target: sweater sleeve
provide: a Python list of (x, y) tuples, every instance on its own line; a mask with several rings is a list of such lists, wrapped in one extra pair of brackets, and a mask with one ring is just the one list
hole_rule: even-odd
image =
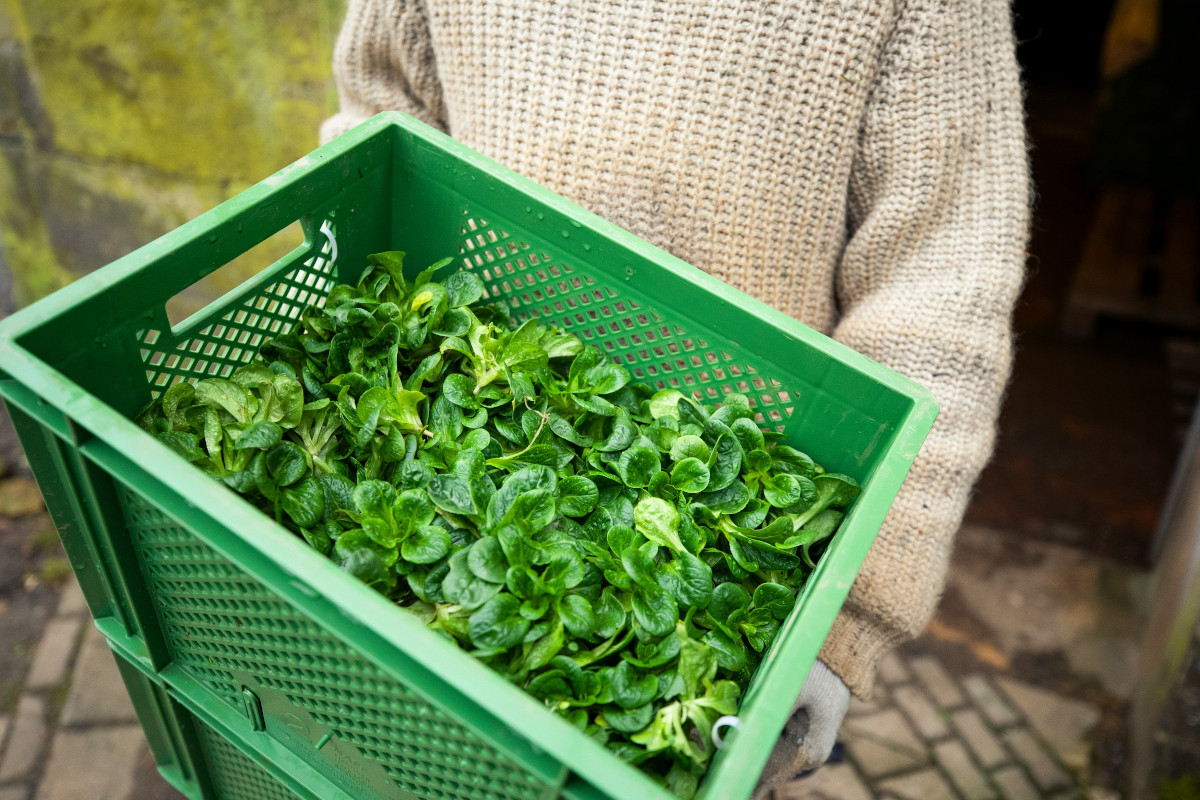
[(941, 406), (940, 413), (824, 645), (821, 657), (857, 695), (870, 693), (878, 660), (897, 644), (919, 634), (932, 616), (941, 593), (953, 541), (974, 483), (991, 453), (1001, 397), (1010, 372), (1012, 349), (1011, 314), (1022, 283), (1030, 202), (1021, 95), (1009, 8), (1004, 0), (947, 3), (937, 0), (912, 0), (904, 4), (885, 50), (861, 126), (849, 183), (848, 238), (839, 266), (836, 289), (841, 315), (833, 337), (931, 389)]
[(350, 0), (346, 16), (335, 46), (333, 66), (340, 102), (339, 111), (321, 126), (321, 141), (326, 142), (376, 114), (386, 110), (399, 110), (443, 131), (447, 130), (446, 115), (433, 47), (422, 0)]

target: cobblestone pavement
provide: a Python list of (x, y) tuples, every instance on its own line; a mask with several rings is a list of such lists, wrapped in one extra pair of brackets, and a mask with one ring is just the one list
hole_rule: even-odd
[(13, 715), (0, 715), (0, 800), (177, 800), (182, 797), (156, 773), (132, 705), (103, 636), (93, 626), (77, 583), (70, 579), (36, 649)]
[[(1099, 606), (1119, 593), (1103, 570), (1081, 571), (1080, 559), (1068, 550), (1011, 555), (1021, 548), (992, 531), (965, 531), (940, 612), (927, 633), (883, 661), (873, 697), (853, 700), (839, 736), (846, 758), (776, 792), (774, 800), (1120, 800), (1117, 792), (1089, 786), (1096, 773), (1096, 733), (1122, 704), (1120, 686), (1111, 676), (1119, 671), (1085, 647), (1090, 672), (1067, 656), (1101, 631), (1118, 668), (1135, 640), (1124, 634), (1109, 645), (1113, 632), (1134, 630), (1132, 623), (1115, 624)], [(13, 705), (0, 707), (0, 800), (180, 800), (181, 796), (157, 774), (110, 652), (91, 622), (78, 586), (69, 578), (41, 635)], [(968, 584), (994, 602), (974, 604), (963, 588)], [(1059, 668), (1051, 676), (1029, 666), (1047, 660)], [(1062, 630), (1042, 643), (1033, 633)], [(1063, 593), (1064, 576), (1072, 578), (1068, 595)], [(1039, 631), (1030, 633), (1031, 615)]]
[(882, 663), (876, 689), (870, 700), (853, 700), (838, 739), (845, 745), (846, 758), (776, 792), (774, 800), (1065, 800), (1117, 796), (1084, 789), (1090, 752), (1089, 736), (1100, 720), (1100, 711), (1092, 705), (1007, 677), (992, 677), (979, 671), (957, 680), (951, 677), (937, 657), (928, 655), (906, 657), (895, 653)]
[[(875, 693), (869, 700), (854, 699), (839, 736), (846, 758), (776, 792), (775, 800), (1055, 800), (1117, 798), (1117, 794), (1084, 790), (1090, 750), (1089, 737), (1099, 720), (1100, 711), (1093, 705), (1011, 678), (977, 672), (955, 679), (935, 655), (902, 652), (882, 663)], [(0, 716), (0, 800), (166, 800), (180, 797), (153, 771), (141, 731), (103, 637), (91, 626), (78, 586), (71, 581), (37, 649), (14, 715)]]

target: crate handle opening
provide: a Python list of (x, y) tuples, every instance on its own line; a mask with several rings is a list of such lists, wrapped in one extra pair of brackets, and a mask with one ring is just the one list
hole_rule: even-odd
[[(228, 295), (237, 291), (244, 284), (265, 270), (283, 260), (307, 250), (306, 235), (301, 221), (297, 220), (201, 278), (169, 299), (165, 305), (167, 317), (173, 331), (177, 331), (183, 323), (198, 312)], [(336, 253), (336, 247), (331, 234), (323, 227), (323, 231), (330, 241), (332, 250)]]

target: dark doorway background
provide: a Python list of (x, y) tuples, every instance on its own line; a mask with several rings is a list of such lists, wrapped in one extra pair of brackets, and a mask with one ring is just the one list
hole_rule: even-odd
[(1099, 77), (1102, 47), (1112, 2), (1045, 3), (1038, 0), (1017, 0), (1014, 7), (1019, 56), (1027, 89), (1027, 108), (1036, 196), (1027, 280), (1016, 314), (1017, 345), (1014, 372), (1002, 414), (995, 456), (982, 475), (966, 521), (1069, 544), (1130, 563), (1146, 564), (1178, 445), (1179, 382), (1168, 365), (1167, 345), (1180, 332), (1135, 318), (1097, 316), (1091, 336), (1070, 338), (1062, 334), (1062, 319), (1105, 184), (1095, 179), (1093, 142), (1108, 88)]

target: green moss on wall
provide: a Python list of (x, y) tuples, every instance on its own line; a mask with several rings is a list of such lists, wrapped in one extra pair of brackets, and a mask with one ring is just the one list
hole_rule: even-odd
[(188, 0), (23, 0), (31, 56), (41, 82), (58, 149), (103, 161), (140, 164), (193, 180), (260, 179), (312, 149), (317, 143), (317, 127), (335, 106), (330, 64), (333, 41), (341, 15), (342, 0), (228, 0), (204, 4)]
[[(0, 43), (4, 44), (5, 76), (18, 76), (1, 86), (0, 131), (9, 137), (0, 166), (0, 247), (13, 279), (15, 301), (22, 305), (182, 224), (317, 147), (319, 124), (337, 108), (331, 65), (333, 43), (344, 13), (345, 0), (219, 0), (199, 4), (193, 0), (0, 0)], [(262, 265), (248, 262), (223, 272), (209, 291), (239, 283)]]
[(1161, 782), (1157, 794), (1158, 800), (1200, 800), (1200, 775), (1190, 774)]
[(196, 180), (190, 181), (129, 165), (84, 162), (70, 155), (50, 154), (45, 156), (41, 189), (43, 221), (64, 265), (74, 272), (83, 274), (113, 261), (130, 251), (176, 228), (222, 201), (235, 187), (227, 183), (207, 183)]
[(0, 245), (12, 276), (13, 297), (9, 298), (13, 307), (21, 307), (70, 283), (75, 277), (61, 265), (57, 258), (37, 209), (29, 203), (21, 153), (5, 150), (0, 158)]

